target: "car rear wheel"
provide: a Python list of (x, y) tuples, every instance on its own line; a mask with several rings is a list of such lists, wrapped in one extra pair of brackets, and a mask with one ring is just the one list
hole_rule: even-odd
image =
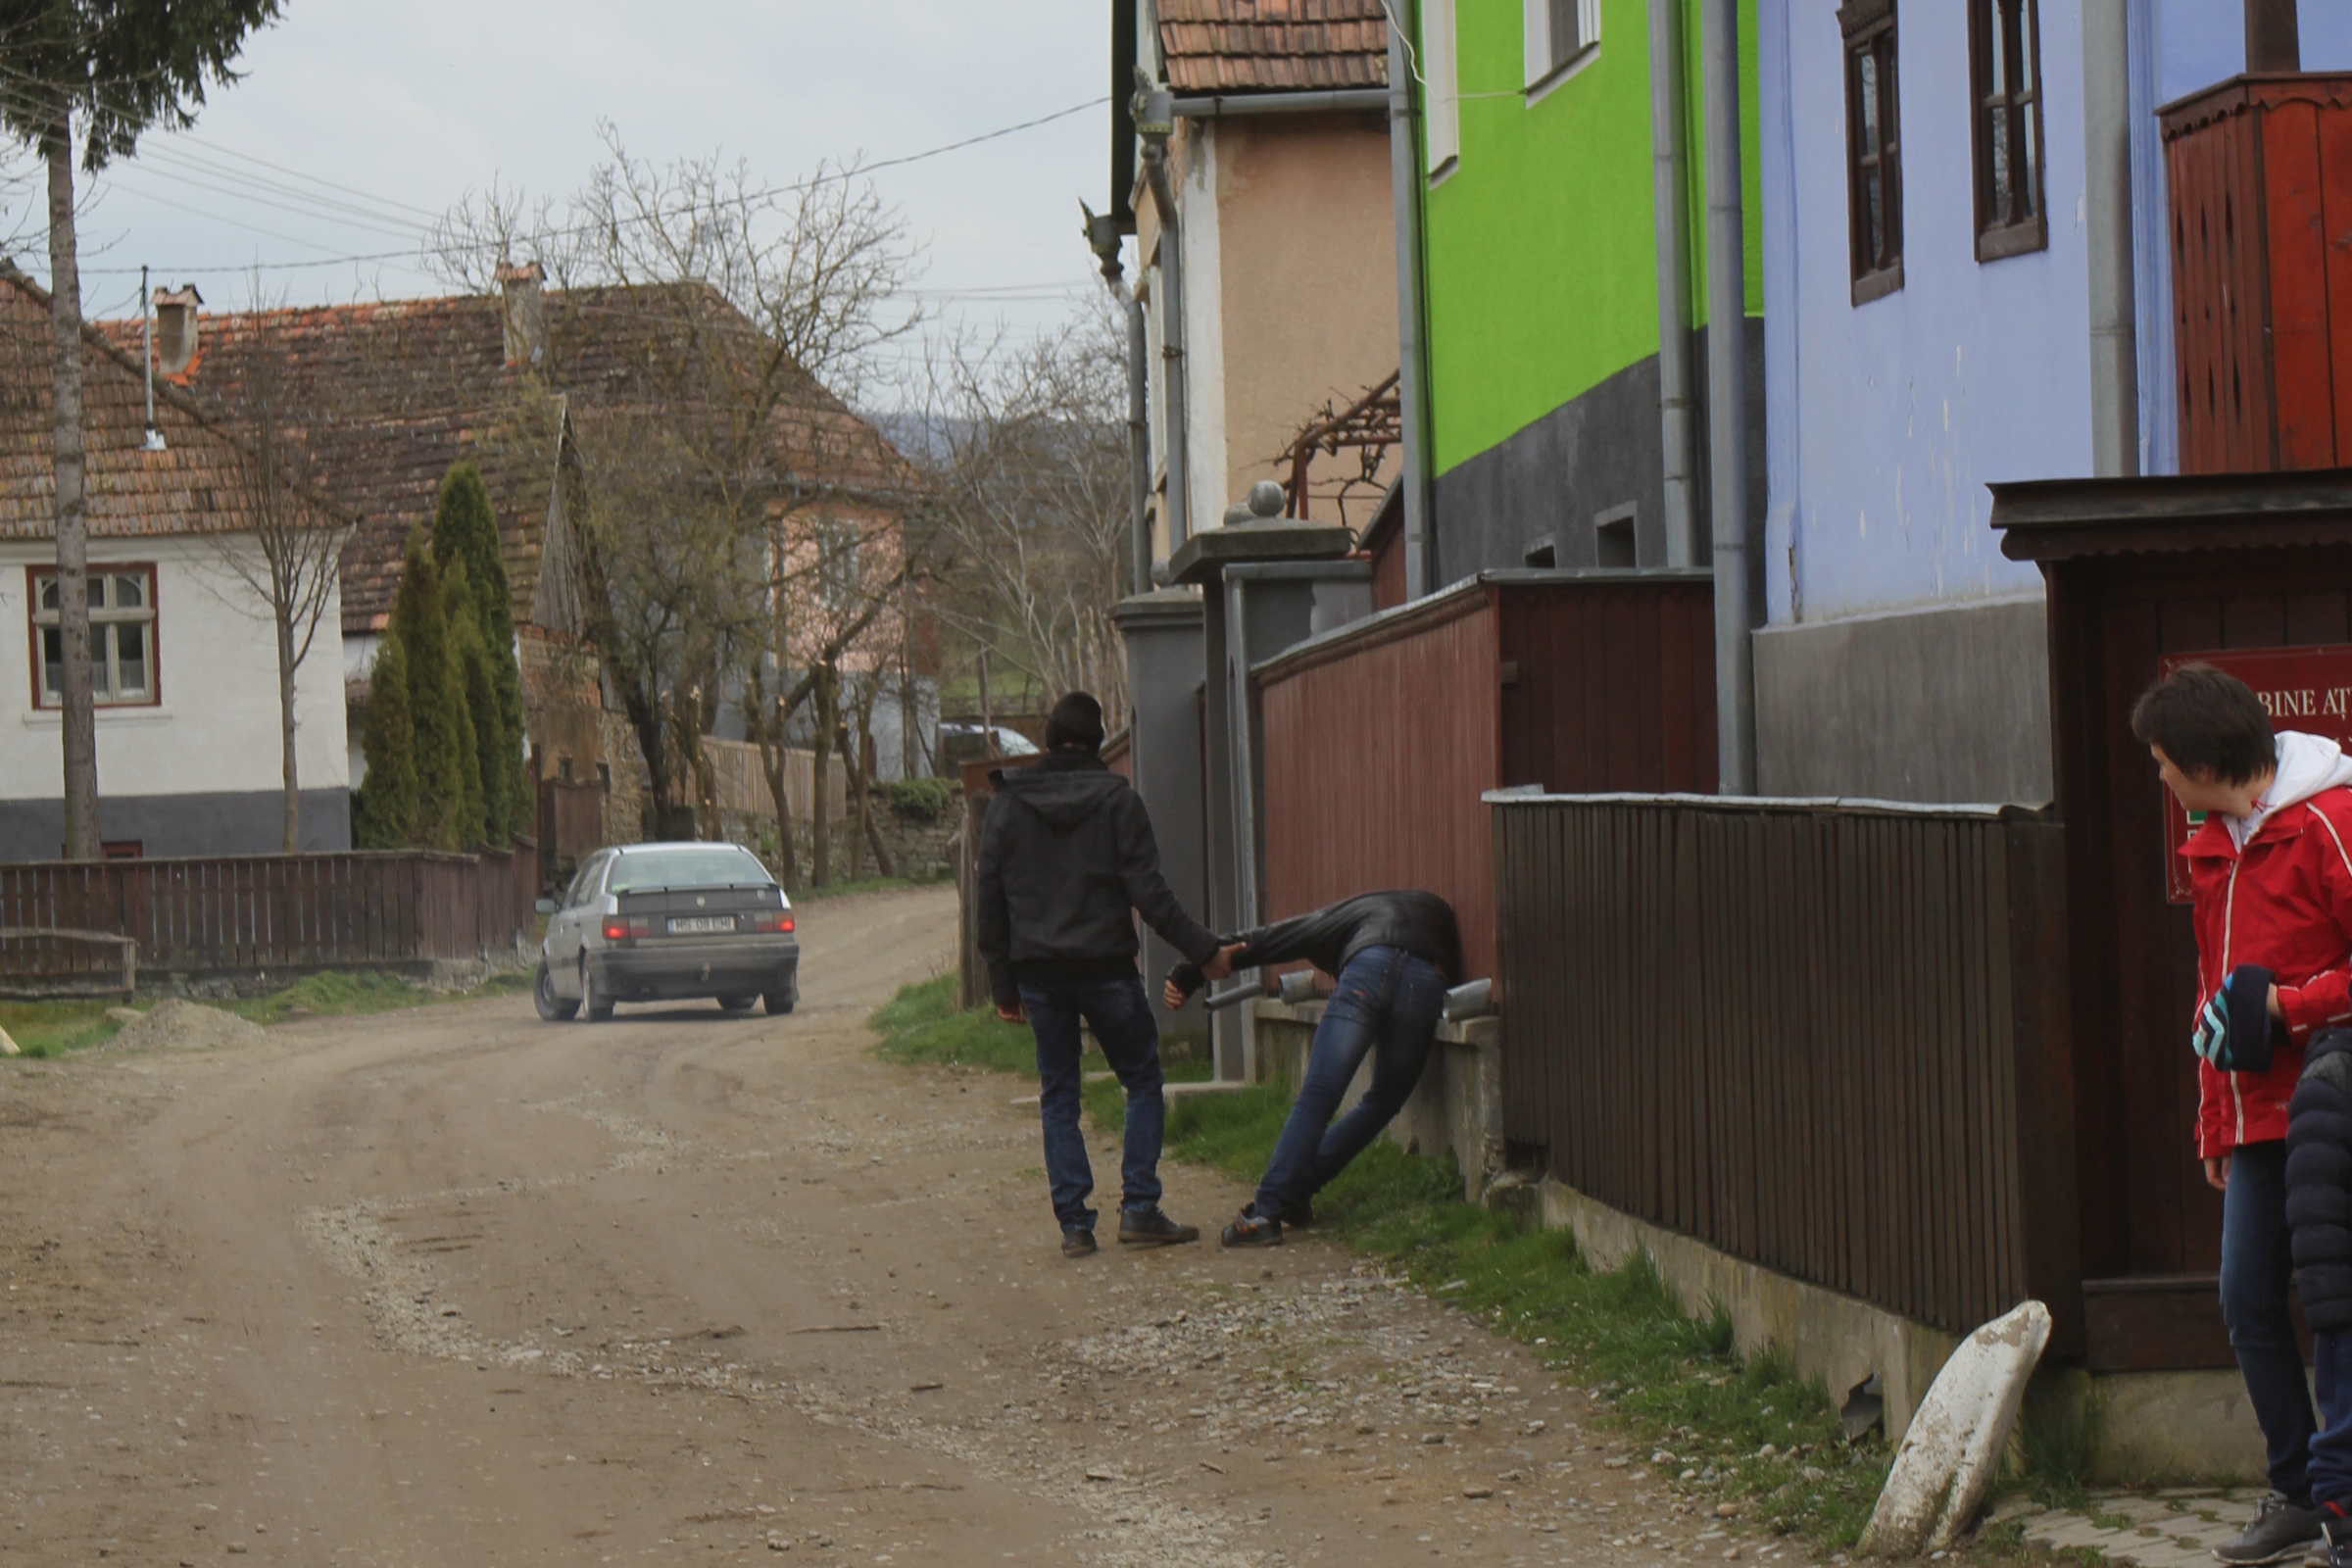
[(581, 965), (580, 987), (584, 1016), (588, 1022), (603, 1022), (612, 1019), (614, 1003), (601, 993), (595, 984), (593, 973), (583, 958)]
[(770, 1015), (782, 1015), (792, 1013), (797, 1000), (797, 988), (766, 992), (763, 999), (766, 1012)]
[(716, 999), (719, 1006), (724, 1010), (730, 1012), (740, 1012), (748, 1010), (760, 999), (756, 995), (741, 995), (737, 996), (722, 996)]
[(564, 1021), (571, 1019), (579, 1009), (578, 1000), (558, 998), (552, 989), (552, 977), (548, 966), (543, 959), (534, 978), (534, 1002), (539, 1017), (545, 1021)]

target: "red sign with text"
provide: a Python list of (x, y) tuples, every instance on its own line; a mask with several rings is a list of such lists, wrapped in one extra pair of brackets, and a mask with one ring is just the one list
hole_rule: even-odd
[[(2269, 710), (2275, 729), (2300, 731), (2332, 739), (2352, 750), (2352, 645), (2324, 645), (2279, 649), (2194, 652), (2167, 655), (2160, 662), (2160, 673), (2167, 674), (2185, 663), (2208, 663), (2247, 683)], [(2200, 822), (2190, 820), (2169, 789), (2159, 786), (2163, 796), (2168, 899), (2177, 905), (2192, 902), (2187, 862), (2176, 852)]]

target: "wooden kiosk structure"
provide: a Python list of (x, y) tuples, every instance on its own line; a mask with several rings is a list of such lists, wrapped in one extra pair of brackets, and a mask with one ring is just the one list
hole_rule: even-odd
[(2057, 480), (1995, 485), (1992, 520), (2009, 558), (2036, 562), (2046, 579), (2057, 810), (2066, 826), (2066, 891), (2073, 1005), (2067, 1067), (2050, 1081), (2071, 1090), (2086, 1362), (2093, 1371), (2165, 1370), (2233, 1366), (2218, 1301), (2221, 1197), (2205, 1184), (2191, 1138), (2197, 1089), (2188, 1040), (2195, 995), (2195, 948), (2184, 892), (2172, 868), (2183, 826), (2127, 720), (2132, 701), (2173, 663), (2194, 658), (2233, 670), (2263, 694), (2281, 725), (2352, 739), (2352, 468), (2310, 471), (2134, 479)]

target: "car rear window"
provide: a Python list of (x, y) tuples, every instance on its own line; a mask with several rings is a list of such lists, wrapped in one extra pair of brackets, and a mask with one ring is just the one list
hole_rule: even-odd
[(613, 894), (654, 889), (764, 885), (772, 880), (762, 863), (749, 853), (731, 846), (707, 846), (631, 853), (617, 857), (607, 887)]

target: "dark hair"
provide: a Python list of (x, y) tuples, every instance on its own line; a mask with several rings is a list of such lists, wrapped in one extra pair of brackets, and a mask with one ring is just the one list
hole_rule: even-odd
[(2131, 732), (2140, 743), (2160, 748), (2182, 772), (2231, 786), (2247, 783), (2276, 765), (2276, 743), (2270, 716), (2253, 691), (2237, 678), (2206, 663), (2183, 664), (2143, 692), (2131, 710)]
[(1048, 750), (1076, 745), (1089, 752), (1098, 751), (1104, 737), (1102, 710), (1099, 701), (1081, 690), (1067, 694), (1056, 703), (1048, 719), (1045, 737)]

